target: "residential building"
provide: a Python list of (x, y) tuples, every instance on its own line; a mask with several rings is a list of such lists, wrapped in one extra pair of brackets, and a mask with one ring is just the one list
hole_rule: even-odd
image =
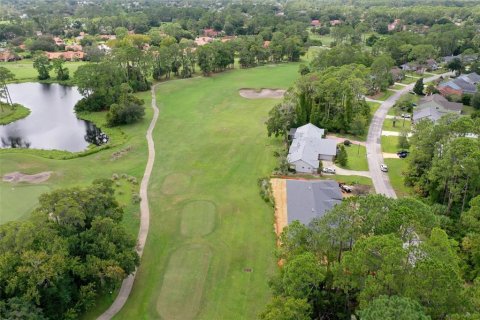
[(337, 141), (332, 139), (324, 139), (323, 136), (325, 131), (310, 123), (291, 131), (291, 135), (292, 140), (287, 157), (287, 161), (297, 172), (304, 173), (317, 173), (319, 166), (320, 160), (333, 161), (337, 151)]
[(427, 96), (421, 99), (417, 108), (414, 110), (412, 120), (415, 123), (427, 119), (436, 122), (443, 116), (447, 114), (461, 114), (463, 106), (461, 103), (449, 102), (446, 98), (439, 94), (432, 94), (434, 95)]
[(84, 58), (84, 52), (80, 51), (68, 51), (64, 52), (45, 52), (45, 53), (49, 60), (61, 58), (59, 59), (63, 59), (67, 61), (72, 61), (83, 60)]
[(456, 95), (471, 94), (475, 94), (478, 90), (478, 86), (480, 83), (480, 76), (476, 73), (471, 73), (469, 74), (465, 74), (453, 79), (443, 82), (438, 85), (438, 90), (444, 95), (450, 95), (454, 94)]
[(343, 198), (342, 193), (337, 182), (332, 180), (286, 180), (287, 208), (287, 223), (289, 224), (297, 220), (307, 226), (313, 219), (322, 217), (327, 212), (342, 201)]
[(207, 44), (213, 42), (214, 39), (210, 37), (197, 37), (194, 41), (197, 46), (202, 46)]
[(313, 27), (317, 27), (321, 25), (320, 21), (316, 19), (312, 20), (311, 19), (311, 24), (309, 24)]

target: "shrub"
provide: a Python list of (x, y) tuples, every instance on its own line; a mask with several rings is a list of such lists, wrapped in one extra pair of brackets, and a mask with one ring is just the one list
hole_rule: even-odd
[(343, 144), (346, 146), (350, 146), (352, 144), (350, 140), (344, 140)]
[(112, 104), (106, 118), (107, 122), (107, 125), (111, 127), (125, 124), (129, 124), (135, 122), (144, 117), (145, 113), (144, 105), (144, 101), (137, 98), (133, 96), (129, 96), (126, 101), (116, 104)]

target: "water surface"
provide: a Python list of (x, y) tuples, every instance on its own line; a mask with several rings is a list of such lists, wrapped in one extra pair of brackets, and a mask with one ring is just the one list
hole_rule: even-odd
[(83, 120), (77, 118), (74, 112), (74, 106), (82, 97), (76, 88), (56, 84), (23, 83), (7, 85), (13, 102), (22, 104), (31, 110), (30, 115), (25, 118), (6, 125), (0, 126), (0, 148), (28, 148), (54, 150), (63, 150), (73, 152), (84, 151), (90, 143), (98, 145), (106, 142), (108, 138), (91, 122)]

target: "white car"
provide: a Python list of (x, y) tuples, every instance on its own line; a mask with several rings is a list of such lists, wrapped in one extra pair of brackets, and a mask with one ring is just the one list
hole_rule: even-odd
[(388, 166), (384, 164), (381, 164), (380, 167), (381, 171), (384, 172), (388, 172)]
[(336, 172), (334, 168), (326, 167), (327, 168), (323, 168), (322, 171), (322, 172), (327, 173), (335, 174)]
[(407, 113), (408, 114), (402, 114), (401, 117), (406, 119), (410, 119), (411, 117), (411, 115)]

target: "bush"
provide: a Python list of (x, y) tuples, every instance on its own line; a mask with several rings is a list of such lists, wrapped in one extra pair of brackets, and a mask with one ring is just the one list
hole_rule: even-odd
[(472, 95), (466, 94), (464, 94), (461, 99), (462, 104), (469, 106), (471, 105), (471, 103)]
[(129, 96), (124, 103), (112, 104), (106, 118), (107, 122), (107, 125), (111, 127), (125, 124), (129, 124), (135, 122), (144, 117), (145, 113), (144, 105), (144, 101), (137, 98), (133, 96)]
[(344, 140), (343, 144), (346, 146), (350, 146), (352, 144), (350, 140)]
[(75, 111), (78, 112), (86, 111), (91, 112), (102, 111), (108, 109), (109, 103), (109, 99), (103, 96), (97, 94), (93, 94), (89, 96), (84, 98), (77, 102), (75, 106)]

